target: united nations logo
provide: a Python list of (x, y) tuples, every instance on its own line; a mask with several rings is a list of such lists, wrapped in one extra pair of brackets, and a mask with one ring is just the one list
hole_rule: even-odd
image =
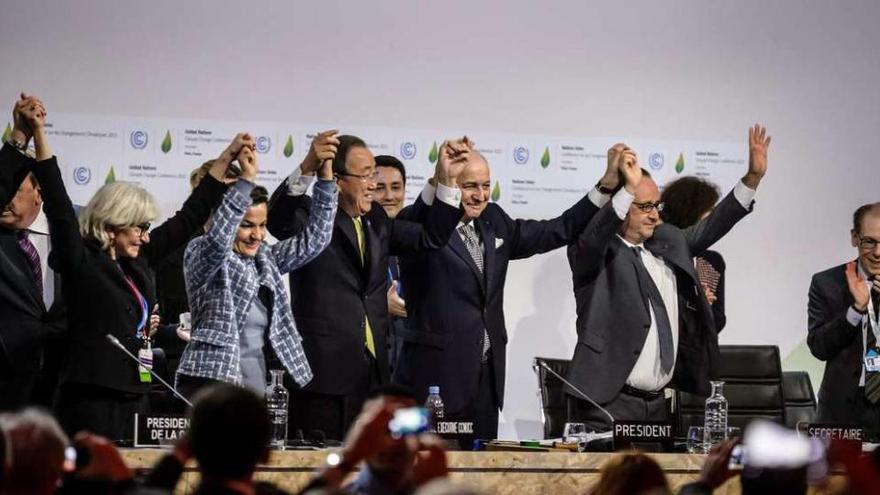
[(130, 133), (130, 143), (133, 148), (139, 150), (143, 149), (147, 146), (148, 142), (148, 135), (145, 131), (141, 130), (136, 130)]
[(91, 176), (91, 170), (87, 167), (82, 166), (74, 168), (73, 175), (74, 182), (78, 185), (84, 185), (90, 182)]
[(528, 148), (524, 146), (518, 146), (513, 149), (513, 158), (516, 164), (523, 165), (527, 163), (529, 158), (530, 153)]
[(660, 170), (664, 165), (664, 161), (665, 159), (663, 153), (650, 153), (648, 160), (649, 167), (654, 170)]
[(256, 140), (256, 152), (263, 154), (268, 153), (271, 148), (271, 139), (267, 136), (259, 136)]
[(402, 159), (410, 160), (416, 157), (417, 147), (413, 142), (408, 141), (401, 144), (400, 152)]

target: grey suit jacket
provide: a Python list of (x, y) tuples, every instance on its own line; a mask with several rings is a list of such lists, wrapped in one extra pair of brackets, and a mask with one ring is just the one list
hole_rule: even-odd
[[(577, 240), (568, 250), (577, 308), (577, 327), (578, 339), (567, 379), (600, 403), (607, 403), (618, 395), (635, 364), (642, 349), (651, 323), (649, 310), (643, 302), (634, 264), (638, 260), (616, 235), (622, 223), (609, 201), (596, 215)], [(681, 390), (704, 395), (708, 393), (710, 377), (716, 376), (718, 341), (709, 304), (700, 288), (692, 259), (722, 237), (748, 212), (730, 192), (707, 218), (684, 230), (665, 223), (657, 227), (653, 237), (644, 244), (646, 249), (666, 262), (673, 270), (677, 279), (679, 310), (679, 338), (673, 385)]]

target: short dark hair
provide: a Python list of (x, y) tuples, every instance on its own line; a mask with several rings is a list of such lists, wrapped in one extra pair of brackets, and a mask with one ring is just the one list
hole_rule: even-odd
[(256, 185), (251, 191), (250, 195), (251, 201), (251, 205), (256, 206), (260, 204), (268, 203), (269, 196), (268, 192), (266, 188), (262, 186)]
[(412, 389), (403, 385), (391, 383), (376, 387), (370, 390), (367, 395), (367, 399), (372, 399), (380, 397), (394, 397), (410, 399), (414, 401), (418, 400)]
[(875, 210), (874, 213), (880, 213), (880, 202), (875, 203), (871, 203), (860, 206), (853, 214), (853, 233), (861, 233), (861, 228), (864, 217), (873, 210)]
[(334, 174), (343, 175), (348, 172), (346, 165), (347, 155), (352, 148), (368, 148), (367, 144), (360, 138), (352, 135), (342, 135), (337, 137), (339, 144), (337, 147), (337, 152), (332, 164), (332, 170)]
[(387, 155), (379, 155), (375, 157), (376, 167), (388, 167), (396, 169), (401, 175), (404, 186), (406, 183), (406, 172), (404, 164), (400, 160), (393, 156)]
[(200, 471), (205, 476), (228, 479), (242, 479), (252, 473), (257, 463), (264, 459), (270, 435), (270, 422), (267, 409), (263, 400), (250, 390), (221, 382), (201, 390), (193, 400), (194, 405), (190, 413), (191, 420), (189, 433), (192, 451), (199, 464)]
[(661, 215), (663, 221), (683, 229), (697, 223), (703, 215), (714, 207), (720, 196), (719, 190), (715, 184), (694, 176), (686, 176), (669, 183), (664, 187), (660, 201), (665, 205)]

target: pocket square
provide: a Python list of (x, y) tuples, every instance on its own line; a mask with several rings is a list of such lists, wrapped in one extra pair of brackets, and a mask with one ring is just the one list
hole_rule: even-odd
[(504, 243), (504, 239), (502, 238), (496, 238), (495, 241), (495, 248), (497, 249), (501, 247)]

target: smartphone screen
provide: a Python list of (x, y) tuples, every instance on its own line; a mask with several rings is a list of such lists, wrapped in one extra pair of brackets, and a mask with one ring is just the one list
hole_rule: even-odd
[(427, 431), (429, 427), (428, 414), (426, 409), (422, 407), (413, 407), (411, 408), (405, 408), (395, 411), (393, 418), (389, 422), (388, 427), (392, 435), (396, 438), (408, 435), (418, 434)]

